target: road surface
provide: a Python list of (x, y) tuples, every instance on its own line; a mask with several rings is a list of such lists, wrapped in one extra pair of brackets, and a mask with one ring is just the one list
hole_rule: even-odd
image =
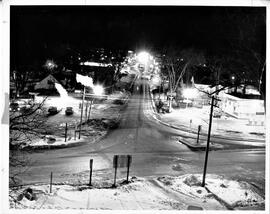
[[(70, 148), (34, 152), (26, 155), (31, 159), (31, 165), (21, 177), (23, 184), (30, 183), (49, 182), (50, 171), (54, 173), (54, 181), (64, 181), (69, 180), (81, 182), (80, 180), (86, 179), (89, 173), (89, 158), (94, 159), (94, 176), (113, 178), (113, 171), (112, 164), (113, 156), (117, 154), (128, 154), (132, 155), (131, 176), (149, 176), (178, 175), (190, 173), (202, 173), (205, 154), (203, 151), (199, 152), (193, 152), (184, 145), (176, 141), (173, 137), (177, 136), (179, 131), (163, 125), (157, 122), (153, 117), (148, 85), (146, 81), (138, 79), (134, 84), (133, 94), (122, 116), (119, 128), (111, 131), (108, 135), (99, 142), (94, 144), (85, 144), (81, 146)], [(214, 173), (243, 180), (249, 180), (254, 182), (264, 188), (265, 174), (265, 149), (259, 149), (257, 150), (230, 150), (210, 151), (209, 158), (208, 173)], [(118, 178), (125, 177), (125, 169), (121, 169), (118, 174)]]

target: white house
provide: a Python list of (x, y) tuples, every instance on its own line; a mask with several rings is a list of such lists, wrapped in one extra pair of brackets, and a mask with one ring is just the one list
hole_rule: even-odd
[[(248, 99), (238, 98), (238, 97), (227, 94), (228, 93), (228, 89), (226, 89), (219, 92), (218, 97), (221, 101), (219, 103), (218, 101), (218, 105), (222, 111), (236, 118), (243, 119), (247, 119), (251, 121), (253, 120), (258, 121), (256, 125), (262, 125), (265, 117), (264, 101), (259, 99)], [(207, 85), (203, 85), (195, 84), (195, 87), (200, 90), (208, 93), (212, 93), (217, 89), (215, 88), (211, 88)], [(258, 95), (258, 91), (255, 88), (251, 87), (247, 87), (247, 94), (251, 94)], [(200, 97), (204, 94), (202, 93), (201, 92)], [(220, 89), (223, 86), (219, 86)]]
[(55, 83), (59, 83), (55, 78), (55, 76), (54, 78), (51, 74), (49, 75), (45, 78), (39, 82), (37, 84), (36, 82), (35, 89), (35, 90), (40, 89), (51, 89), (55, 88), (54, 82)]
[(235, 117), (240, 119), (244, 119), (259, 118), (264, 117), (265, 112), (264, 107), (264, 102), (263, 100), (255, 99), (245, 99), (239, 98), (225, 93), (221, 93), (220, 92), (219, 97), (221, 100), (219, 104), (220, 107), (224, 112), (229, 114)]

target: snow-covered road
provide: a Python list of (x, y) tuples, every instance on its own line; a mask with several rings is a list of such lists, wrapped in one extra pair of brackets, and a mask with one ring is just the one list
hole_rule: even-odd
[[(144, 80), (137, 80), (134, 86), (134, 92), (125, 111), (123, 112), (120, 125), (118, 129), (112, 131), (104, 138), (95, 144), (89, 143), (76, 147), (55, 150), (51, 150), (28, 154), (32, 161), (32, 163), (25, 173), (20, 176), (23, 184), (40, 182), (48, 184), (50, 172), (54, 172), (54, 181), (57, 182), (69, 181), (75, 183), (83, 183), (88, 181), (84, 179), (89, 173), (89, 160), (91, 157), (94, 161), (94, 179), (107, 179), (112, 177), (113, 172), (112, 163), (114, 154), (128, 154), (132, 155), (133, 159), (131, 167), (131, 175), (147, 177), (157, 175), (157, 176), (170, 175), (183, 175), (189, 173), (202, 173), (205, 154), (202, 152), (195, 152), (191, 151), (184, 145), (177, 142), (173, 137), (178, 135), (178, 131), (174, 129), (162, 125), (152, 118), (148, 116), (152, 112), (151, 108), (150, 97), (148, 93), (148, 86)], [(225, 176), (225, 177), (254, 182), (264, 193), (265, 174), (265, 149), (257, 150), (236, 150), (212, 151), (209, 153), (208, 172)], [(125, 177), (125, 169), (119, 171), (118, 178)]]

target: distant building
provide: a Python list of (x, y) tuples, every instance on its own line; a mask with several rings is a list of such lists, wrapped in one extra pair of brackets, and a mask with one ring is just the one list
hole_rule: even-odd
[[(256, 88), (251, 86), (247, 86), (246, 89), (246, 96), (240, 97), (238, 97), (227, 93), (230, 93), (230, 90), (228, 89), (221, 90), (218, 95), (218, 97), (221, 101), (218, 102), (218, 105), (221, 110), (225, 113), (239, 119), (254, 119), (258, 120), (263, 121), (263, 120), (265, 113), (264, 104), (264, 100), (258, 99), (253, 97), (258, 97), (259, 92)], [(195, 89), (196, 87), (198, 91), (202, 91), (207, 92), (205, 93), (200, 92), (200, 98), (197, 98), (198, 100), (201, 98), (206, 99), (210, 102), (208, 95), (207, 97), (207, 93), (213, 93), (214, 92), (218, 89), (222, 89), (222, 86), (220, 85), (216, 87), (210, 87), (210, 85), (196, 84), (195, 85)], [(202, 102), (205, 103), (207, 102)]]
[(248, 119), (251, 117), (259, 117), (265, 114), (264, 109), (264, 102), (263, 100), (255, 99), (245, 99), (234, 96), (224, 93), (220, 93), (218, 98), (222, 100), (219, 104), (219, 106), (224, 112), (229, 114), (237, 118), (242, 119)]
[[(245, 85), (241, 85), (237, 87), (236, 92), (236, 93), (248, 95), (252, 96), (253, 95), (254, 97), (259, 96), (261, 95), (259, 91), (256, 87), (252, 85), (248, 85), (244, 86)], [(236, 90), (234, 89), (229, 89), (229, 93), (234, 93), (232, 92)]]
[(55, 88), (54, 82), (55, 83), (59, 83), (56, 79), (55, 77), (50, 74), (51, 75), (49, 75), (45, 78), (39, 82), (37, 83), (36, 84), (34, 88), (35, 90), (44, 89), (51, 90)]

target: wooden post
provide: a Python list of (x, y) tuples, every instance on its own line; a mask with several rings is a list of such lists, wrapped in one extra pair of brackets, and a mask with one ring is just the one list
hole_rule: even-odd
[(206, 186), (205, 185), (205, 179), (207, 167), (208, 159), (209, 148), (210, 138), (211, 133), (212, 119), (213, 110), (214, 102), (214, 96), (212, 96), (211, 105), (210, 115), (209, 122), (208, 136), (207, 141), (206, 153), (205, 158), (204, 169), (203, 174), (202, 187)]
[(89, 186), (92, 186), (92, 175), (93, 163), (93, 159), (90, 159), (90, 173), (89, 182)]
[(67, 129), (67, 124), (66, 122), (65, 131), (65, 143), (66, 141), (67, 137), (67, 133), (68, 127)]
[(116, 187), (116, 177), (117, 173), (118, 159), (118, 155), (115, 155), (113, 160), (113, 164), (115, 169), (114, 182), (113, 187)]
[(52, 182), (53, 176), (53, 172), (51, 172), (50, 179), (50, 193), (52, 193)]
[(198, 126), (197, 140), (197, 145), (199, 142), (199, 137), (201, 129), (201, 125)]
[(83, 108), (85, 96), (85, 86), (83, 92), (83, 97), (82, 101), (81, 110), (80, 125), (79, 134), (79, 140), (81, 135), (82, 122), (83, 112)]
[(129, 172), (131, 160), (131, 155), (128, 155), (127, 158), (127, 179), (126, 180), (128, 184), (129, 175)]

